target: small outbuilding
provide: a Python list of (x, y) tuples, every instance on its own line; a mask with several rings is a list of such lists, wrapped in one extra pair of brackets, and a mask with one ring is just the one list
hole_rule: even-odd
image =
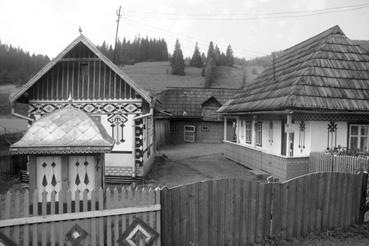
[[(179, 87), (171, 87), (161, 92), (157, 98), (160, 105), (159, 106), (162, 110), (170, 113), (171, 117), (165, 117), (170, 119), (170, 132), (169, 143), (178, 144), (186, 142), (193, 143), (221, 143), (223, 139), (223, 117), (217, 111), (221, 106), (235, 95), (238, 90), (234, 89), (218, 88)], [(228, 122), (227, 126), (229, 138), (233, 138), (234, 134), (233, 135), (234, 130), (232, 122)]]
[(10, 151), (14, 154), (25, 155), (29, 155), (29, 164), (30, 190), (38, 189), (39, 193), (40, 199), (44, 191), (48, 192), (48, 199), (50, 201), (51, 191), (59, 192), (61, 190), (71, 190), (73, 199), (75, 190), (86, 191), (90, 191), (104, 186), (104, 153), (111, 152), (114, 145), (114, 140), (110, 137), (101, 123), (83, 111), (75, 108), (70, 105), (55, 111), (45, 116), (34, 122), (23, 137), (17, 142), (10, 146)]

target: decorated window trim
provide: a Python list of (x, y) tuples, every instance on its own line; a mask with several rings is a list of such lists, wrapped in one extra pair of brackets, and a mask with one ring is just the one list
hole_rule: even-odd
[(301, 152), (305, 149), (306, 145), (305, 147), (305, 130), (306, 126), (304, 121), (301, 121), (299, 127), (299, 143), (298, 148), (299, 148)]
[(273, 131), (274, 127), (273, 125), (273, 121), (270, 121), (269, 124), (269, 141), (270, 145), (272, 145), (274, 141), (273, 138), (274, 134)]
[(261, 147), (262, 147), (262, 123), (263, 122), (259, 121), (255, 123), (255, 142), (256, 146)]

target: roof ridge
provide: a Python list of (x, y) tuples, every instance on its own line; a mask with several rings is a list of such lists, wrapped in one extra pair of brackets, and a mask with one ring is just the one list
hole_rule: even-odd
[(345, 35), (342, 30), (338, 25), (336, 25), (332, 27), (312, 37), (307, 39), (288, 48), (282, 51), (282, 55), (279, 57), (282, 57), (287, 54), (296, 50), (298, 50), (303, 46), (311, 42), (313, 42), (316, 40), (323, 39), (328, 36), (330, 35), (339, 33), (345, 36)]

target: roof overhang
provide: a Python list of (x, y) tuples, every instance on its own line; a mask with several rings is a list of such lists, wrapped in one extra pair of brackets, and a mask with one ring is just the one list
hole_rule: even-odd
[(89, 154), (106, 153), (111, 152), (112, 148), (112, 146), (88, 146), (84, 147), (78, 146), (67, 146), (69, 147), (61, 146), (35, 146), (31, 147), (11, 147), (9, 148), (10, 154), (15, 155), (35, 155), (44, 154), (48, 155), (59, 154)]

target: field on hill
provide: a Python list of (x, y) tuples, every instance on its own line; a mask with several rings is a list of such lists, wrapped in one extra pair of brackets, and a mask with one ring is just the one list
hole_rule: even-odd
[[(138, 63), (134, 65), (127, 65), (121, 68), (123, 71), (139, 85), (143, 88), (155, 94), (163, 90), (168, 87), (203, 87), (205, 83), (205, 78), (201, 76), (202, 69), (193, 67), (185, 67), (186, 76), (179, 76), (170, 74), (170, 66), (169, 62), (144, 62), (142, 63)], [(244, 72), (246, 75), (246, 83), (250, 83), (264, 68), (260, 66), (246, 66), (248, 67), (238, 66), (232, 67), (218, 66), (216, 74), (216, 79), (211, 86), (213, 88), (241, 88), (243, 85)]]

